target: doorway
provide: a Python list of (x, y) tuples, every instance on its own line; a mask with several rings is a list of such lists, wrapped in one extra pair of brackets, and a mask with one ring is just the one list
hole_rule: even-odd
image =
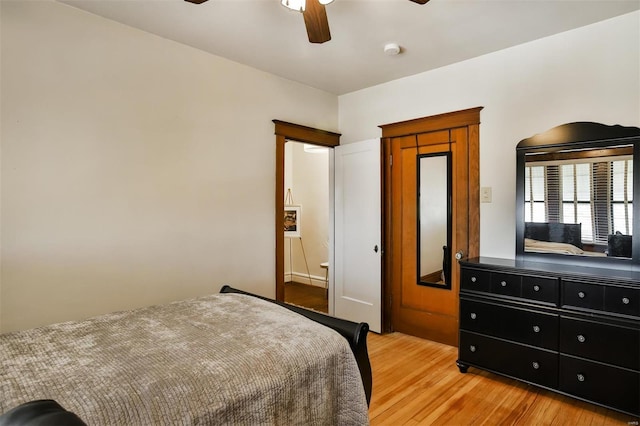
[(455, 346), (458, 340), (458, 313), (459, 269), (457, 260), (462, 257), (476, 257), (479, 252), (479, 117), (481, 107), (381, 126), (383, 134), (384, 166), (384, 247), (386, 255), (384, 261), (386, 330), (400, 332)]
[(329, 260), (329, 199), (329, 166), (330, 148), (292, 141), (285, 144), (285, 210), (284, 214), (285, 238), (284, 251), (285, 273), (285, 289), (284, 302), (293, 304), (328, 314)]
[[(283, 232), (283, 220), (285, 216), (285, 200), (286, 196), (285, 187), (285, 154), (287, 142), (301, 142), (316, 146), (332, 148), (339, 145), (340, 134), (273, 119), (275, 127), (276, 145), (275, 214), (275, 266), (276, 300), (285, 302), (285, 232)], [(333, 245), (331, 240), (329, 246)], [(328, 210), (332, 209), (331, 205)]]

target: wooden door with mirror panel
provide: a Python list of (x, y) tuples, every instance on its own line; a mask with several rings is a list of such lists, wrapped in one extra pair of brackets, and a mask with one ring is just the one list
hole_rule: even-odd
[(459, 271), (457, 257), (473, 257), (479, 255), (479, 115), (481, 107), (382, 126), (385, 157), (384, 195), (385, 199), (384, 223), (385, 241), (385, 289), (387, 329), (417, 336), (455, 346), (458, 340), (458, 309)]

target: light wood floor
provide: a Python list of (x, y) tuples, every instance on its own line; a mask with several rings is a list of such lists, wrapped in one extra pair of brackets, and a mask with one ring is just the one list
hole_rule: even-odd
[(576, 425), (638, 425), (638, 419), (496, 375), (472, 368), (465, 374), (460, 373), (455, 363), (457, 356), (457, 348), (397, 333), (381, 335), (369, 332), (368, 346), (373, 372), (373, 389), (370, 410), (371, 425)]
[(327, 290), (324, 288), (316, 286), (294, 282), (285, 282), (284, 302), (293, 304), (321, 312), (326, 313), (328, 312), (328, 307)]

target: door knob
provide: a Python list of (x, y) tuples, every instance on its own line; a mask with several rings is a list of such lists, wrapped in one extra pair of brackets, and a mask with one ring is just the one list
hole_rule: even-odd
[(455, 257), (457, 260), (461, 260), (463, 256), (464, 255), (463, 250), (458, 250), (460, 251), (456, 252)]

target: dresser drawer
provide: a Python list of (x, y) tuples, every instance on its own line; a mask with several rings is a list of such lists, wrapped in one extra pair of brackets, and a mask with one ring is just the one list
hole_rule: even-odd
[(461, 268), (461, 288), (467, 290), (487, 292), (490, 292), (491, 286), (491, 275), (489, 271), (484, 271), (473, 269)]
[(569, 306), (589, 309), (600, 310), (604, 310), (604, 287), (599, 285), (591, 284), (575, 281), (566, 280), (562, 282), (562, 304), (565, 306)]
[(461, 362), (477, 366), (550, 388), (557, 388), (558, 378), (558, 353), (537, 349), (522, 345), (488, 337), (469, 332), (460, 331), (459, 356)]
[(516, 297), (521, 297), (521, 289), (522, 277), (519, 275), (510, 274), (506, 273), (491, 273), (491, 293), (498, 294)]
[(638, 329), (610, 325), (564, 317), (560, 317), (560, 352), (582, 357), (640, 371), (640, 330)]
[(640, 316), (640, 289), (636, 289), (624, 287), (612, 287), (606, 287), (604, 291), (604, 303), (606, 311), (635, 316)]
[(460, 325), (462, 329), (540, 347), (557, 351), (558, 347), (558, 315), (516, 308), (507, 307), (475, 301), (461, 299), (460, 312)]
[(636, 415), (640, 414), (640, 372), (627, 370), (564, 355), (560, 355), (560, 371), (559, 386), (561, 391)]
[(530, 276), (522, 276), (522, 297), (528, 299), (544, 302), (548, 302), (557, 306), (559, 297), (559, 292), (558, 290), (559, 280), (556, 278), (538, 277)]

